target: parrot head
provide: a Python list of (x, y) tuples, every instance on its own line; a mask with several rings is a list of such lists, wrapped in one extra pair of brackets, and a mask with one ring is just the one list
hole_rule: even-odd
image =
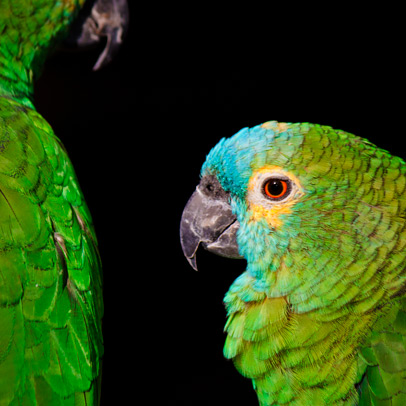
[[(362, 138), (327, 126), (308, 124), (290, 124), (271, 121), (252, 128), (245, 128), (230, 138), (223, 138), (209, 153), (201, 171), (201, 180), (186, 206), (181, 219), (180, 234), (183, 251), (190, 264), (196, 269), (196, 251), (199, 246), (217, 254), (232, 258), (246, 258), (248, 271), (240, 277), (250, 280), (251, 300), (261, 294), (271, 297), (285, 297), (294, 312), (302, 313), (317, 309), (336, 309), (344, 303), (346, 309), (365, 299), (364, 289), (375, 289), (383, 284), (382, 295), (389, 297), (399, 290), (405, 277), (399, 278), (405, 257), (401, 245), (405, 240), (398, 237), (405, 229), (404, 213), (406, 208), (405, 187), (406, 183), (404, 162)], [(371, 301), (370, 307), (376, 306), (378, 301)]]

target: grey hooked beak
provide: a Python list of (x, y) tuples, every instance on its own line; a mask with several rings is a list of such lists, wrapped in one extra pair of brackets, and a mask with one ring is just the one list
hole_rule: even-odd
[(242, 258), (239, 253), (236, 236), (239, 224), (234, 214), (228, 201), (230, 195), (224, 191), (215, 176), (211, 175), (207, 175), (202, 178), (200, 183), (186, 205), (182, 215), (180, 227), (180, 237), (182, 249), (185, 256), (192, 267), (197, 271), (196, 258), (196, 253), (200, 243), (207, 250), (221, 256), (232, 258)]
[(106, 42), (105, 47), (94, 66), (92, 70), (98, 70), (109, 63), (114, 57), (121, 45), (128, 28), (129, 20), (129, 12), (127, 0), (88, 0), (71, 29), (70, 35), (66, 43), (73, 44), (82, 48), (88, 48), (98, 44), (105, 38)]

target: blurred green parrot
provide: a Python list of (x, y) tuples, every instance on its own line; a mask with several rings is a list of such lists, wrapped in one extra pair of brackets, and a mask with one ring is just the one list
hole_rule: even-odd
[(209, 153), (201, 171), (201, 181), (183, 211), (180, 228), (182, 251), (196, 270), (196, 251), (200, 245), (212, 252), (231, 258), (246, 258), (247, 270), (235, 280), (224, 299), (227, 310), (225, 357), (232, 360), (240, 373), (252, 380), (260, 405), (319, 406), (326, 405), (399, 406), (406, 404), (406, 162), (360, 137), (326, 126), (304, 123), (280, 123), (272, 121), (251, 128), (245, 128), (230, 138), (222, 139)]
[[(49, 52), (59, 44), (83, 6), (87, 7), (84, 0), (0, 0), (0, 406), (12, 405), (37, 406), (94, 406), (100, 403), (101, 359), (103, 352), (101, 321), (103, 313), (101, 267), (93, 224), (71, 163), (64, 148), (45, 119), (36, 111), (33, 102), (33, 81), (38, 75)], [(84, 28), (77, 27), (75, 35), (78, 44), (91, 45), (85, 38), (91, 36), (95, 44), (103, 36), (107, 37), (107, 45), (95, 68), (108, 62), (114, 49), (120, 41), (120, 18), (113, 28), (110, 23), (127, 5), (117, 7), (119, 0), (99, 0), (92, 3), (84, 15), (80, 14)]]

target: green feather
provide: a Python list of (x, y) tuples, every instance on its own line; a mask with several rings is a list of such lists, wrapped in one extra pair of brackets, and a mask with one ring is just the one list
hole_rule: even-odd
[(46, 55), (63, 36), (84, 1), (80, 0), (1, 0), (0, 5), (0, 173), (0, 405), (49, 406), (97, 406), (100, 400), (101, 359), (103, 354), (101, 320), (103, 313), (101, 267), (92, 220), (66, 152), (48, 124), (35, 110), (32, 101), (33, 79), (39, 72)]

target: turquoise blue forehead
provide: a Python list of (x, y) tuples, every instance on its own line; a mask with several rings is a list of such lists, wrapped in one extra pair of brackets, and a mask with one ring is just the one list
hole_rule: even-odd
[[(244, 128), (230, 138), (224, 138), (210, 151), (202, 168), (201, 175), (212, 173), (216, 174), (219, 181), (224, 189), (242, 198), (245, 194), (248, 182), (252, 174), (252, 163), (255, 157), (255, 161), (264, 161), (266, 153), (271, 147), (276, 135), (282, 135), (278, 130), (276, 121), (275, 123), (275, 130), (268, 124), (266, 128), (259, 125), (252, 128)], [(285, 135), (289, 137), (289, 128)]]

